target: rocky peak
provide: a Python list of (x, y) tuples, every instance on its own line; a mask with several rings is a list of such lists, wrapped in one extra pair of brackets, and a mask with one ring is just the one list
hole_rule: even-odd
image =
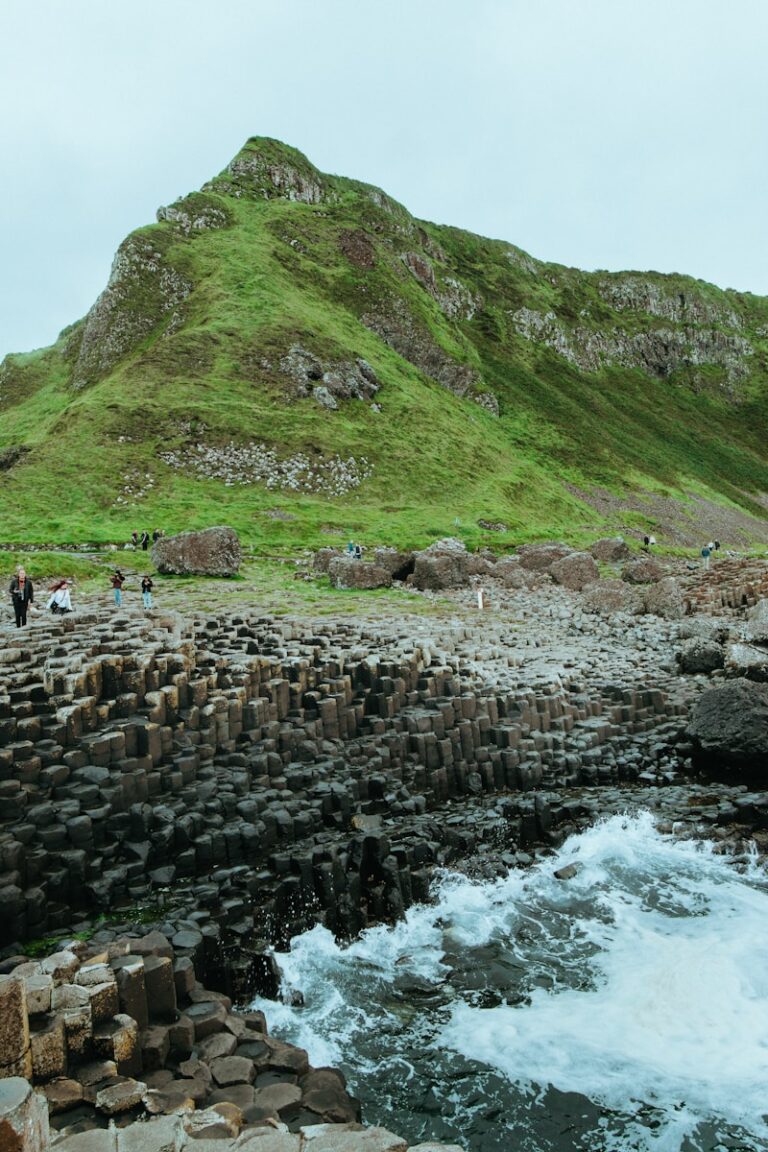
[(219, 178), (205, 186), (204, 190), (213, 190), (239, 198), (266, 199), (280, 198), (295, 201), (316, 204), (333, 197), (328, 188), (328, 181), (301, 152), (270, 138), (251, 137)]

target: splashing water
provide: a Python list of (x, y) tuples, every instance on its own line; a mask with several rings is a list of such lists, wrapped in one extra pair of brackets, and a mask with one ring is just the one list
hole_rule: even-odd
[[(354, 944), (341, 949), (321, 926), (293, 941), (291, 952), (278, 957), (287, 984), (302, 989), (306, 1008), (261, 1002), (273, 1031), (307, 1048), (313, 1064), (342, 1066), (362, 1102), (365, 1121), (383, 1123), (411, 1140), (452, 1140), (469, 1149), (529, 1152), (652, 1149), (656, 1152), (714, 1152), (721, 1149), (765, 1150), (768, 1138), (768, 895), (764, 874), (754, 865), (743, 875), (708, 847), (661, 837), (648, 814), (608, 819), (569, 840), (557, 855), (529, 870), (483, 885), (449, 874), (438, 885), (435, 904), (411, 909), (404, 923), (369, 930)], [(552, 873), (571, 861), (579, 866), (571, 880), (558, 881)]]

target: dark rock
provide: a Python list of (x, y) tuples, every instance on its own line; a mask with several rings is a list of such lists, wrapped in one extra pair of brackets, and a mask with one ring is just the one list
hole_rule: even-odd
[(523, 545), (517, 549), (521, 567), (536, 571), (548, 571), (553, 563), (564, 558), (575, 550), (561, 542), (550, 541), (536, 544)]
[(392, 575), (387, 569), (377, 564), (366, 562), (344, 555), (340, 555), (330, 560), (328, 567), (328, 573), (332, 586), (338, 589), (371, 589), (391, 586), (392, 580)]
[(676, 654), (676, 660), (681, 671), (685, 673), (707, 673), (724, 666), (724, 651), (720, 645), (712, 641), (696, 638), (685, 640), (681, 648)]
[(755, 772), (764, 771), (768, 754), (768, 684), (737, 679), (705, 691), (695, 705), (686, 733), (694, 748), (694, 763), (700, 766), (726, 770)]

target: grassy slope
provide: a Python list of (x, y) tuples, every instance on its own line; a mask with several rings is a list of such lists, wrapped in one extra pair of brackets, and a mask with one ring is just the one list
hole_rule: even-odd
[[(681, 278), (655, 278), (668, 287), (696, 292), (715, 307), (738, 307), (757, 350), (754, 373), (734, 405), (723, 393), (715, 371), (711, 387), (694, 392), (684, 374), (665, 382), (617, 367), (586, 375), (550, 350), (518, 336), (508, 316), (523, 305), (596, 327), (609, 327), (618, 320), (596, 291), (596, 278), (568, 269), (510, 261), (510, 246), (453, 229), (415, 225), (401, 208), (381, 208), (353, 181), (325, 180), (338, 199), (320, 205), (222, 196), (232, 227), (187, 237), (165, 222), (142, 230), (141, 235), (162, 237), (166, 260), (195, 284), (179, 331), (163, 336), (163, 323), (104, 378), (76, 393), (69, 388), (72, 355), (64, 338), (51, 349), (11, 359), (0, 389), (0, 448), (25, 444), (32, 450), (8, 472), (0, 472), (0, 540), (120, 540), (134, 527), (162, 525), (167, 531), (230, 522), (252, 547), (274, 551), (362, 536), (368, 541), (419, 545), (446, 533), (504, 544), (552, 534), (577, 541), (601, 528), (599, 514), (572, 496), (565, 485), (619, 489), (627, 485), (681, 497), (691, 491), (766, 515), (753, 496), (768, 490), (765, 356), (759, 332), (768, 319), (768, 303)], [(210, 443), (264, 441), (287, 454), (296, 450), (369, 458), (373, 477), (345, 498), (332, 499), (198, 479), (170, 469), (156, 452), (190, 442), (189, 420)], [(389, 308), (401, 301), (438, 348), (477, 371), (499, 400), (500, 419), (451, 394), (400, 357), (358, 321), (362, 313)], [(379, 375), (381, 413), (356, 399), (331, 412), (309, 398), (288, 400), (276, 363), (296, 340), (329, 361), (365, 357)], [(431, 261), (484, 299), (472, 320), (449, 321), (399, 258), (423, 246), (444, 251)], [(374, 267), (360, 269), (341, 255), (339, 237), (352, 230), (364, 233), (373, 248)], [(510, 532), (488, 536), (476, 525), (479, 518), (507, 523)], [(656, 322), (622, 312), (624, 328)], [(115, 504), (126, 483), (141, 494)], [(276, 521), (263, 514), (275, 508), (296, 518)], [(274, 145), (277, 160), (297, 155)]]

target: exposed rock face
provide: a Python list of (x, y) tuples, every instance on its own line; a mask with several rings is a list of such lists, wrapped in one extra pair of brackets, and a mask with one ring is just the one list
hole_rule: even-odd
[(450, 319), (459, 319), (472, 320), (481, 305), (480, 297), (476, 296), (458, 280), (450, 277), (438, 279), (431, 261), (420, 253), (408, 252), (402, 255), (403, 262), (414, 277), (437, 303), (443, 313)]
[(333, 587), (340, 589), (369, 589), (392, 586), (392, 575), (388, 569), (378, 564), (366, 562), (344, 555), (340, 555), (331, 559), (328, 566), (328, 573)]
[(642, 276), (621, 273), (602, 280), (597, 287), (600, 294), (616, 311), (642, 312), (680, 324), (720, 324), (738, 329), (742, 327), (741, 319), (735, 311), (721, 305), (717, 306), (705, 298), (690, 291), (676, 290), (670, 286), (659, 284)]
[(548, 347), (583, 371), (594, 372), (611, 365), (638, 369), (652, 376), (667, 378), (681, 368), (698, 368), (710, 364), (722, 369), (730, 384), (747, 378), (751, 369), (749, 361), (753, 354), (752, 346), (742, 335), (713, 326), (706, 327), (688, 322), (680, 327), (650, 327), (644, 332), (630, 332), (616, 326), (608, 330), (596, 330), (582, 325), (570, 326), (553, 311), (542, 312), (524, 306), (510, 315), (518, 334), (531, 341)]
[(701, 638), (690, 638), (684, 642), (681, 648), (676, 654), (676, 659), (681, 671), (687, 673), (708, 673), (724, 666), (725, 656), (723, 648), (714, 641)]
[(548, 571), (555, 562), (571, 554), (574, 550), (564, 543), (550, 541), (538, 544), (522, 545), (517, 552), (522, 567), (537, 571)]
[(580, 591), (587, 585), (599, 579), (599, 570), (593, 557), (587, 552), (574, 552), (554, 562), (550, 567), (549, 571), (555, 582), (573, 590)]
[(764, 771), (768, 760), (768, 684), (756, 683), (742, 679), (737, 679), (706, 691), (695, 705), (687, 733), (694, 744), (696, 762), (702, 766), (728, 770)]
[(312, 204), (335, 198), (318, 170), (301, 153), (295, 152), (295, 163), (288, 160), (290, 150), (279, 145), (279, 155), (270, 156), (269, 147), (257, 141), (255, 148), (247, 145), (227, 167), (225, 176), (214, 182), (214, 187), (238, 198), (245, 196), (260, 199), (278, 198)]
[(118, 249), (107, 286), (88, 314), (85, 323), (73, 375), (73, 387), (82, 387), (103, 376), (126, 354), (135, 348), (163, 322), (167, 333), (181, 324), (181, 307), (192, 290), (192, 284), (165, 259), (159, 237), (135, 234), (128, 237)]
[(195, 532), (186, 532), (170, 537), (159, 539), (152, 548), (152, 560), (159, 573), (167, 574), (232, 576), (237, 573), (241, 560), (241, 550), (239, 540), (234, 530), (223, 525)]
[(324, 407), (336, 409), (339, 401), (353, 399), (372, 400), (381, 387), (373, 367), (360, 357), (353, 361), (330, 362), (325, 364), (299, 344), (294, 344), (279, 362), (279, 371), (293, 383), (295, 395), (300, 397), (311, 396)]
[(626, 564), (622, 570), (622, 579), (626, 582), (632, 584), (646, 584), (658, 581), (664, 576), (664, 569), (656, 560), (650, 557), (640, 557)]
[(397, 300), (387, 312), (367, 313), (361, 316), (361, 322), (405, 359), (457, 396), (474, 399), (478, 396), (482, 397), (482, 406), (498, 415), (498, 403), (493, 394), (482, 388), (482, 380), (478, 372), (467, 364), (459, 363), (439, 347), (425, 328), (420, 325), (403, 302)]
[(603, 562), (619, 562), (627, 560), (631, 557), (631, 551), (622, 537), (612, 537), (610, 538), (602, 538), (591, 545), (589, 550), (595, 560)]
[(174, 225), (185, 235), (190, 235), (228, 227), (231, 221), (231, 217), (223, 201), (217, 197), (194, 192), (191, 196), (181, 198), (169, 206), (161, 206), (157, 211), (157, 222), (167, 222)]

